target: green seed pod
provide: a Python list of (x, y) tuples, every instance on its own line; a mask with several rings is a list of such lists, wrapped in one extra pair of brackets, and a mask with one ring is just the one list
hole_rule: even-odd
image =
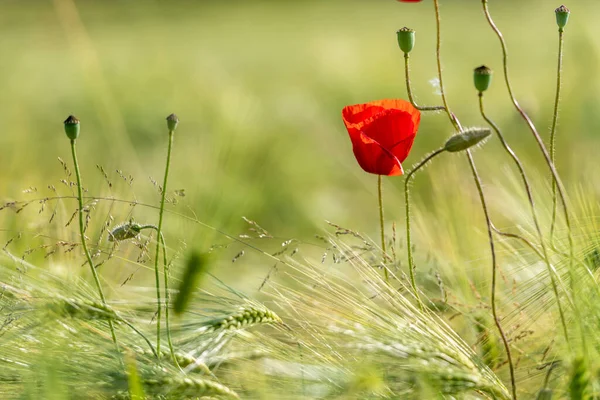
[(166, 119), (167, 121), (168, 130), (171, 131), (175, 131), (179, 122), (179, 121), (178, 117), (174, 114), (170, 114)]
[(552, 400), (552, 390), (548, 388), (544, 388), (540, 390), (537, 395), (536, 400)]
[(74, 140), (78, 138), (80, 131), (80, 122), (75, 116), (71, 115), (64, 121), (64, 126), (65, 132), (69, 139)]
[(489, 87), (491, 83), (492, 75), (492, 70), (486, 66), (482, 65), (474, 70), (474, 84), (479, 93), (486, 91)]
[(558, 27), (559, 25), (559, 30), (562, 31), (563, 29), (567, 24), (569, 18), (570, 12), (568, 8), (563, 5), (559, 6), (556, 10), (555, 8), (556, 20)]
[(444, 150), (450, 152), (457, 152), (465, 150), (470, 148), (478, 144), (491, 135), (491, 130), (488, 128), (468, 128), (453, 136), (446, 142), (444, 146)]
[(397, 31), (397, 38), (400, 49), (406, 54), (409, 53), (413, 49), (415, 41), (415, 30), (405, 27), (404, 27)]

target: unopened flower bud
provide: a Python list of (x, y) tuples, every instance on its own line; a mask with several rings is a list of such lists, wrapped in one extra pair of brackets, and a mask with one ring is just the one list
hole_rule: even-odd
[(64, 121), (64, 126), (65, 132), (69, 139), (74, 140), (78, 138), (80, 130), (80, 122), (75, 116), (71, 115)]
[(108, 234), (108, 240), (112, 242), (118, 242), (130, 239), (136, 238), (141, 232), (142, 226), (133, 222), (129, 222), (119, 225), (111, 230)]
[(175, 131), (179, 122), (179, 121), (178, 117), (174, 114), (170, 114), (166, 119), (167, 121), (168, 130), (171, 131)]
[(555, 8), (556, 19), (557, 25), (558, 25), (561, 32), (566, 25), (568, 21), (570, 13), (569, 9), (563, 5), (559, 6), (556, 10)]
[(492, 74), (493, 73), (491, 69), (483, 65), (474, 70), (474, 84), (478, 92), (483, 92), (487, 90), (491, 84)]
[(397, 38), (400, 49), (406, 54), (410, 52), (413, 49), (415, 41), (415, 30), (405, 27), (397, 31)]
[(446, 142), (444, 146), (444, 150), (451, 152), (457, 152), (465, 150), (470, 148), (478, 144), (488, 137), (491, 133), (491, 130), (488, 128), (468, 128), (453, 136)]

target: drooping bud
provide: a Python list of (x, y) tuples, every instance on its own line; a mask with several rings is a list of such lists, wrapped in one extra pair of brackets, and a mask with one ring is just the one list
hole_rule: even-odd
[(111, 230), (108, 234), (108, 240), (112, 242), (118, 242), (130, 239), (136, 238), (140, 233), (142, 229), (142, 226), (133, 222), (130, 222), (119, 225)]
[(484, 65), (482, 65), (474, 70), (474, 84), (479, 93), (486, 91), (490, 87), (493, 71)]
[(175, 131), (179, 122), (179, 121), (178, 117), (174, 114), (171, 114), (166, 118), (167, 122), (168, 130), (171, 131)]
[(80, 122), (75, 116), (71, 115), (64, 121), (64, 126), (65, 132), (69, 139), (74, 140), (78, 138), (80, 131)]
[(444, 150), (450, 152), (457, 152), (465, 150), (470, 148), (478, 144), (491, 135), (491, 130), (488, 128), (468, 128), (453, 136), (446, 142), (444, 146)]
[(404, 27), (397, 31), (397, 38), (400, 49), (406, 54), (410, 53), (414, 46), (415, 40), (415, 30), (405, 27)]
[(555, 8), (556, 19), (557, 25), (558, 25), (561, 32), (566, 25), (568, 21), (570, 13), (569, 9), (563, 5), (559, 6), (556, 10)]

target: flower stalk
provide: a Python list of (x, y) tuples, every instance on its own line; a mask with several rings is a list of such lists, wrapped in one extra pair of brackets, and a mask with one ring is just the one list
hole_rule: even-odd
[[(77, 181), (78, 216), (80, 236), (83, 249), (95, 283), (101, 301), (103, 306), (107, 306), (105, 296), (99, 278), (98, 274), (87, 245), (85, 234), (85, 228), (83, 214), (83, 200), (81, 175), (78, 162), (76, 150), (76, 139), (79, 135), (79, 122), (75, 117), (71, 116), (65, 121), (65, 131), (70, 140), (71, 150), (75, 173)], [(108, 322), (112, 340), (119, 351), (119, 348), (113, 322), (109, 319)]]
[[(555, 165), (555, 141), (558, 117), (559, 109), (560, 97), (562, 82), (562, 74), (564, 35), (564, 26), (559, 26), (559, 39), (558, 54), (557, 77), (555, 98), (550, 138), (550, 152), (551, 162)], [(555, 229), (557, 213), (557, 187), (556, 182), (553, 178), (552, 183), (552, 193), (553, 207), (550, 234), (551, 239), (553, 238)], [(557, 9), (557, 15), (559, 15), (559, 9)]]
[(492, 259), (492, 276), (491, 299), (492, 312), (494, 320), (504, 346), (507, 357), (510, 374), (512, 393), (513, 400), (517, 400), (517, 393), (514, 367), (510, 347), (505, 333), (503, 329), (497, 312), (496, 299), (497, 262), (493, 233), (492, 224), (482, 186), (481, 180), (475, 165), (471, 152), (467, 148), (466, 153), (480, 199), (485, 218)]
[[(155, 256), (155, 272), (157, 299), (157, 351), (160, 355), (161, 314), (162, 304), (161, 305), (160, 282), (158, 263), (160, 252), (160, 238), (162, 238), (162, 229), (164, 210), (167, 188), (172, 149), (174, 138), (174, 133), (178, 123), (178, 117), (174, 114), (172, 114), (167, 117), (167, 124), (169, 133), (169, 137), (165, 171), (161, 194), (161, 199), (159, 211), (159, 219), (156, 230), (159, 238), (157, 240)], [(164, 272), (165, 276), (168, 275), (166, 261), (166, 252), (164, 255), (165, 260)], [(164, 281), (166, 298), (168, 295), (168, 290), (167, 281)], [(167, 308), (169, 304), (165, 304), (165, 308)], [(170, 336), (170, 332), (166, 333)]]
[(414, 260), (413, 255), (412, 247), (410, 201), (410, 181), (416, 172), (426, 165), (428, 163), (435, 157), (445, 151), (445, 148), (440, 148), (427, 156), (406, 175), (405, 182), (405, 207), (406, 229), (407, 251), (409, 274), (412, 290), (421, 310), (423, 310), (423, 307), (416, 284)]
[(389, 282), (389, 275), (388, 270), (386, 265), (387, 259), (386, 251), (385, 234), (385, 230), (384, 211), (382, 195), (382, 176), (378, 174), (378, 197), (379, 215), (380, 225), (381, 247), (383, 255), (383, 265), (385, 278), (386, 282)]
[(568, 332), (564, 313), (558, 291), (555, 273), (551, 265), (547, 247), (541, 229), (530, 184), (523, 165), (517, 155), (509, 145), (498, 126), (486, 115), (484, 105), (484, 93), (480, 91), (478, 95), (479, 99), (479, 105), (480, 113), (484, 120), (492, 127), (506, 152), (510, 156), (518, 170), (522, 180), (527, 196), (533, 221), (541, 248), (541, 255), (543, 260), (547, 267), (552, 287), (556, 300), (559, 312), (565, 340), (569, 342)]

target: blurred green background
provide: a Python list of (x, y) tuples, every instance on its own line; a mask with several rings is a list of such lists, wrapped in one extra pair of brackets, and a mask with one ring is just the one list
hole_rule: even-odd
[[(176, 136), (169, 189), (185, 189), (186, 196), (169, 209), (197, 216), (198, 220), (236, 236), (247, 231), (242, 215), (256, 221), (276, 237), (315, 241), (314, 235), (326, 229), (325, 219), (377, 238), (376, 176), (364, 173), (356, 163), (339, 112), (346, 105), (384, 98), (406, 98), (402, 55), (397, 47), (395, 31), (405, 25), (417, 30), (417, 44), (411, 55), (413, 88), (420, 104), (436, 104), (435, 26), (431, 1), (405, 5), (392, 0), (238, 1), (33, 1), (3, 0), (0, 15), (0, 122), (0, 200), (28, 200), (52, 195), (47, 185), (54, 185), (62, 196), (72, 192), (59, 181), (65, 177), (57, 156), (70, 163), (70, 152), (61, 122), (72, 113), (83, 122), (78, 146), (84, 184), (90, 193), (158, 205), (159, 195), (151, 180), (162, 181), (167, 140), (165, 117), (174, 111), (181, 120)], [(450, 105), (465, 126), (481, 125), (471, 70), (484, 63), (496, 71), (493, 86), (486, 95), (488, 113), (501, 127), (526, 164), (539, 170), (540, 179), (548, 175), (532, 137), (510, 103), (501, 75), (501, 55), (498, 41), (486, 23), (479, 1), (442, 1), (443, 58), (446, 89)], [(573, 11), (566, 33), (563, 96), (558, 132), (558, 167), (572, 192), (583, 182), (600, 194), (600, 175), (591, 173), (600, 149), (599, 80), (598, 2), (578, 0), (566, 5)], [(490, 9), (509, 45), (511, 74), (516, 95), (536, 123), (544, 139), (548, 138), (554, 98), (557, 50), (557, 30), (553, 9), (559, 5), (548, 1), (490, 1)], [(434, 221), (443, 218), (444, 202), (461, 202), (472, 194), (472, 183), (463, 158), (443, 156), (416, 180), (414, 194), (418, 213)], [(71, 200), (63, 200), (58, 209), (60, 217), (48, 225), (49, 211), (16, 214), (8, 210), (0, 211), (0, 246), (19, 231), (25, 236), (43, 232), (57, 239), (76, 238), (75, 226), (63, 228), (77, 205)], [(175, 249), (193, 246), (203, 249), (228, 240), (213, 231), (169, 214), (165, 223), (168, 238)], [(452, 131), (445, 114), (425, 115), (406, 168), (442, 144)], [(487, 184), (502, 182), (510, 166), (495, 139), (474, 154)], [(385, 179), (387, 221), (403, 224), (403, 178)], [(265, 259), (260, 264), (230, 267), (218, 275), (233, 282), (244, 280), (256, 288), (273, 262)], [(128, 219), (131, 206), (118, 204), (92, 212), (98, 227), (112, 214), (115, 223)], [(157, 222), (152, 210), (137, 207), (132, 214), (144, 222)], [(135, 178), (131, 188), (114, 172), (118, 169)], [(95, 165), (105, 168), (113, 185), (110, 189)], [(21, 239), (10, 244), (23, 251), (32, 245)], [(453, 192), (452, 198), (439, 198), (440, 193)], [(34, 186), (36, 193), (22, 192)]]

